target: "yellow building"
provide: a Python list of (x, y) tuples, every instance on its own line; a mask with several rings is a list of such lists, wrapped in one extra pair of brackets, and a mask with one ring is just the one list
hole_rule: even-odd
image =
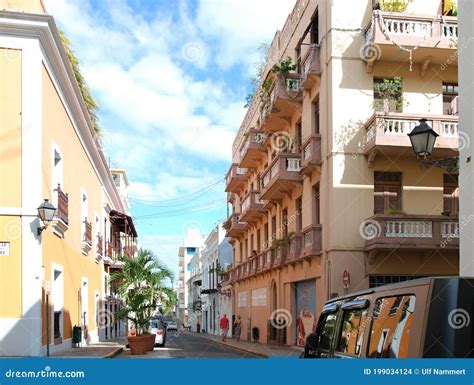
[[(81, 343), (88, 343), (115, 336), (125, 331), (124, 325), (112, 317), (119, 301), (108, 282), (110, 270), (121, 267), (114, 261), (118, 253), (134, 254), (136, 233), (132, 220), (126, 213), (83, 100), (53, 18), (47, 14), (41, 0), (1, 1), (0, 5), (0, 177), (2, 181), (0, 192), (0, 356), (37, 356), (45, 354), (48, 334), (50, 352), (56, 352), (71, 347), (73, 325), (82, 326)], [(38, 217), (37, 207), (47, 198), (57, 209), (54, 220), (41, 233), (37, 230), (43, 226)], [(46, 308), (46, 295), (50, 304)]]
[[(233, 313), (242, 317), (243, 338), (249, 340), (257, 327), (260, 341), (302, 345), (306, 334), (313, 329), (319, 312), (327, 299), (369, 287), (430, 275), (457, 275), (459, 267), (458, 185), (456, 172), (434, 167), (422, 169), (412, 150), (407, 134), (424, 118), (439, 135), (433, 157), (442, 158), (455, 156), (462, 142), (458, 135), (457, 94), (457, 11), (453, 1), (431, 0), (392, 1), (387, 0), (298, 0), (282, 29), (277, 31), (270, 48), (261, 86), (249, 107), (233, 145), (233, 163), (228, 172), (226, 189), (233, 212), (225, 225), (232, 240), (234, 251), (231, 279), (233, 286)], [(283, 63), (289, 57), (296, 67)]]

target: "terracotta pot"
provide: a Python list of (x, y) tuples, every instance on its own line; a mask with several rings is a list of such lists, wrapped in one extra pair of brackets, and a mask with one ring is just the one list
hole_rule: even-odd
[(144, 335), (148, 337), (148, 346), (147, 350), (149, 351), (153, 351), (154, 350), (155, 342), (155, 335), (153, 334), (146, 334)]
[(132, 355), (146, 354), (148, 350), (149, 343), (150, 339), (149, 340), (149, 335), (142, 335), (138, 336), (131, 336), (127, 337), (130, 348), (130, 350)]

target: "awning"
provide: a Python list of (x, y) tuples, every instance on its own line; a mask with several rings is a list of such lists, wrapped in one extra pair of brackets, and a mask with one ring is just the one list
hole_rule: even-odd
[(132, 235), (136, 238), (138, 236), (134, 225), (132, 217), (123, 213), (121, 213), (115, 210), (111, 210), (109, 214), (109, 218), (111, 223), (115, 225), (119, 228), (120, 232), (127, 234)]

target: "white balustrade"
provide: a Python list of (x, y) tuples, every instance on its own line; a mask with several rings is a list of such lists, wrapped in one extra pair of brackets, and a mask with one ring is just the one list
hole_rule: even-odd
[(442, 222), (441, 225), (441, 234), (443, 238), (459, 238), (459, 222)]
[(303, 156), (304, 160), (305, 160), (309, 159), (312, 153), (312, 143), (310, 142), (304, 147), (303, 152)]
[(441, 131), (440, 135), (446, 137), (457, 137), (458, 135), (458, 122), (443, 122), (442, 120), (441, 125)]
[(457, 39), (458, 37), (458, 25), (456, 24), (442, 24), (442, 37), (447, 38), (452, 38)]
[(241, 213), (243, 213), (249, 208), (250, 204), (250, 196), (247, 196), (244, 200), (241, 206)]
[(375, 120), (374, 120), (367, 129), (366, 136), (366, 141), (367, 143), (371, 143), (376, 137), (376, 127)]
[(273, 179), (278, 173), (279, 168), (279, 164), (278, 159), (273, 165), (271, 168), (270, 173), (270, 178)]
[(262, 187), (266, 187), (269, 183), (270, 179), (270, 172), (268, 172), (263, 176), (262, 183)]
[(286, 78), (286, 91), (291, 92), (298, 92), (300, 88), (300, 79), (298, 78)]
[(429, 238), (433, 236), (432, 231), (432, 221), (419, 221), (397, 220), (390, 220), (386, 222), (385, 237), (392, 237), (396, 238), (401, 237)]
[(263, 204), (263, 202), (260, 198), (260, 193), (255, 193), (254, 197), (256, 205), (257, 204)]
[(403, 35), (417, 36), (426, 37), (430, 37), (432, 33), (432, 23), (430, 22), (411, 20), (400, 20), (396, 19), (384, 18), (384, 25), (388, 34)]
[(301, 169), (301, 159), (299, 158), (287, 158), (287, 171), (295, 172), (299, 172)]
[[(386, 119), (384, 129), (384, 133), (388, 135), (406, 135), (411, 132), (413, 128), (419, 124), (419, 120), (401, 119), (395, 119), (389, 118), (391, 119)], [(429, 123), (431, 127), (433, 122)]]
[(246, 168), (241, 168), (237, 167), (236, 171), (238, 175), (244, 175), (246, 174), (248, 169)]

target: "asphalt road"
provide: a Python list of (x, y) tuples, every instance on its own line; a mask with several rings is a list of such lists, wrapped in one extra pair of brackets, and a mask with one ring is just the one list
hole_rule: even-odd
[(131, 356), (129, 349), (126, 349), (115, 358), (261, 358), (261, 357), (250, 354), (224, 346), (215, 342), (188, 334), (168, 332), (165, 348), (155, 347), (154, 352), (149, 352), (145, 355), (137, 355)]

